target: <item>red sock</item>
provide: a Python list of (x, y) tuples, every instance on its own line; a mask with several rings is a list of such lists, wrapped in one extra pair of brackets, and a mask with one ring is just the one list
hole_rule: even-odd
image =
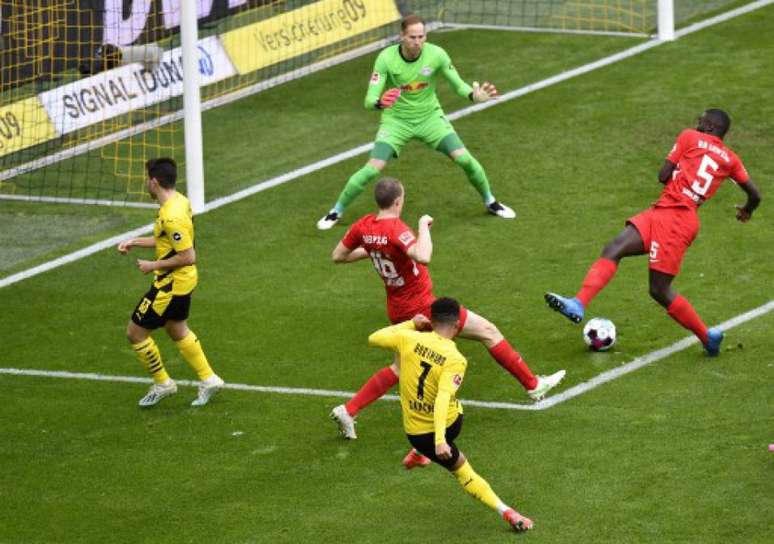
[(345, 407), (350, 416), (356, 416), (359, 411), (367, 406), (381, 397), (393, 386), (400, 380), (395, 374), (390, 367), (384, 367), (374, 374), (369, 379), (360, 389), (351, 400), (346, 403)]
[(617, 269), (617, 263), (611, 260), (604, 258), (598, 258), (592, 265), (588, 271), (581, 288), (575, 296), (586, 308), (591, 301), (609, 282), (615, 274)]
[(514, 350), (505, 338), (501, 342), (489, 349), (490, 354), (497, 362), (502, 367), (512, 375), (528, 390), (534, 389), (537, 385), (537, 379), (533, 374), (519, 353)]
[(707, 328), (688, 300), (678, 294), (667, 309), (667, 314), (681, 325), (687, 329), (692, 331), (700, 340), (704, 344), (708, 342)]

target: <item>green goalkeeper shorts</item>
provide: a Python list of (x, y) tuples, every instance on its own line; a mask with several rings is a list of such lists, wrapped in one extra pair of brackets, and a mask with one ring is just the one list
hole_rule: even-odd
[[(410, 140), (415, 139), (422, 141), (433, 149), (438, 149), (447, 154), (464, 146), (445, 115), (441, 112), (428, 118), (418, 125), (414, 125), (394, 119), (383, 119), (379, 127), (375, 140), (375, 146), (370, 157), (388, 161), (392, 156), (383, 156), (389, 153), (384, 144), (390, 148), (394, 157), (398, 157), (402, 149)], [(444, 142), (444, 149), (439, 149), (441, 142)]]

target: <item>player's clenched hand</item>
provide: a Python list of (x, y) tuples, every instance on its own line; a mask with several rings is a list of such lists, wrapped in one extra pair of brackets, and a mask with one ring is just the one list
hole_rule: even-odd
[(450, 446), (446, 442), (441, 444), (437, 444), (435, 447), (436, 456), (442, 460), (446, 460), (451, 459), (452, 455)]
[(142, 260), (138, 259), (137, 262), (138, 269), (144, 274), (147, 274), (155, 270), (155, 261)]
[(132, 241), (130, 238), (129, 240), (125, 240), (120, 242), (117, 246), (117, 250), (122, 254), (124, 255), (128, 254), (128, 253), (132, 246)]
[(386, 109), (392, 107), (396, 102), (400, 96), (401, 92), (400, 88), (391, 88), (385, 92), (382, 96), (379, 101), (379, 105), (382, 109)]
[(736, 218), (741, 222), (746, 223), (751, 219), (752, 215), (745, 207), (740, 205), (736, 205), (737, 212), (736, 213)]
[(426, 214), (422, 216), (421, 216), (419, 220), (419, 228), (421, 228), (425, 227), (430, 228), (433, 222), (433, 220), (432, 216)]
[(428, 330), (432, 330), (431, 322), (425, 315), (421, 314), (416, 314), (412, 319), (416, 330), (421, 331)]
[(472, 87), (473, 87), (472, 96), (474, 103), (482, 103), (497, 98), (498, 92), (495, 86), (489, 82), (485, 82), (481, 85), (477, 82), (473, 82)]

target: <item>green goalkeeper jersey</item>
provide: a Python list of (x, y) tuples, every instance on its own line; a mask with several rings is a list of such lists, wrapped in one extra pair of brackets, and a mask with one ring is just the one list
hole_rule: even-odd
[(381, 52), (376, 60), (365, 100), (365, 107), (372, 110), (377, 109), (376, 104), (385, 90), (397, 87), (401, 89), (401, 95), (393, 107), (383, 110), (382, 121), (393, 120), (406, 123), (419, 124), (432, 114), (442, 110), (436, 94), (437, 75), (442, 74), (452, 87), (455, 93), (462, 97), (467, 97), (472, 91), (472, 87), (463, 81), (452, 64), (450, 57), (443, 48), (429, 43), (424, 43), (419, 57), (412, 61), (405, 60), (400, 51), (400, 44), (388, 47)]

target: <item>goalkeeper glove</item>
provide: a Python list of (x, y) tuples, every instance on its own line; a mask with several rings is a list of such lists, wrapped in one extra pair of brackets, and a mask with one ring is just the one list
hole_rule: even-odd
[(392, 88), (385, 92), (377, 103), (377, 109), (384, 109), (392, 107), (396, 102), (400, 96), (401, 92), (400, 88)]
[(481, 86), (477, 81), (472, 83), (473, 90), (470, 94), (472, 101), (476, 103), (482, 103), (490, 100), (496, 98), (497, 94), (497, 90), (494, 85), (488, 82), (484, 82)]

